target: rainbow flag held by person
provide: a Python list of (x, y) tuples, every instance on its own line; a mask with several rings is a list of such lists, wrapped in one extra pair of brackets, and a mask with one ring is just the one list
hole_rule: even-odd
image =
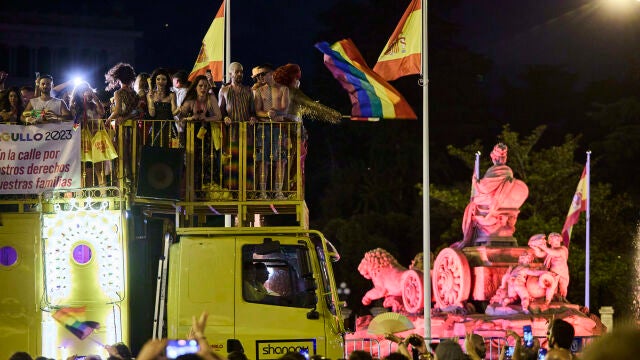
[(194, 66), (188, 77), (189, 81), (193, 81), (198, 75), (204, 75), (207, 69), (211, 70), (214, 81), (223, 81), (224, 40), (225, 20), (225, 1), (223, 1), (217, 13), (204, 38)]
[(377, 62), (372, 69), (386, 80), (391, 81), (403, 76), (421, 73), (422, 54), (422, 7), (421, 0), (412, 0), (379, 57)]
[(79, 339), (83, 340), (90, 335), (94, 330), (99, 328), (99, 323), (92, 321), (85, 321), (86, 307), (67, 307), (59, 309), (51, 316)]
[(588, 196), (587, 184), (588, 180), (586, 174), (586, 166), (583, 171), (571, 203), (562, 231), (563, 244), (568, 247), (573, 226), (578, 222), (581, 212), (586, 211), (587, 207), (586, 204)]
[(353, 42), (349, 39), (343, 39), (330, 46), (327, 42), (319, 42), (314, 46), (324, 54), (324, 62), (326, 66), (349, 94), (352, 105), (352, 118), (359, 119), (381, 118), (392, 119), (417, 119), (416, 114), (401, 94), (379, 75), (372, 71), (368, 66)]

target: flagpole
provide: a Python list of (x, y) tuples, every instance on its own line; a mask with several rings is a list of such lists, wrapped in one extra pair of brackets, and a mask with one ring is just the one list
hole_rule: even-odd
[(591, 197), (590, 192), (590, 159), (591, 151), (587, 151), (586, 172), (586, 208), (585, 218), (586, 220), (586, 228), (585, 235), (586, 239), (585, 252), (585, 302), (584, 300), (585, 307), (590, 308), (590, 201)]
[(422, 107), (423, 122), (422, 127), (422, 145), (423, 149), (422, 153), (423, 161), (422, 165), (423, 185), (423, 260), (424, 274), (423, 278), (424, 298), (424, 336), (428, 345), (431, 338), (431, 279), (430, 275), (431, 263), (430, 240), (430, 206), (429, 202), (430, 198), (429, 163), (429, 150), (428, 87), (429, 82), (428, 71), (428, 23), (427, 0), (422, 0), (422, 49), (421, 53), (422, 69), (423, 102)]
[(231, 38), (230, 31), (231, 17), (230, 8), (231, 8), (230, 4), (231, 0), (226, 0), (225, 3), (224, 17), (225, 29), (224, 52), (223, 70), (222, 79), (224, 85), (225, 81), (229, 67), (231, 54), (230, 48)]

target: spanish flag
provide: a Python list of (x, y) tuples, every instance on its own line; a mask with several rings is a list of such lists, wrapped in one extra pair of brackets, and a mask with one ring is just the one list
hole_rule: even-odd
[(406, 10), (379, 57), (377, 62), (373, 69), (378, 74), (386, 80), (391, 81), (403, 76), (421, 73), (422, 28), (422, 9), (421, 0), (412, 0), (409, 6)]
[(191, 82), (197, 75), (205, 75), (206, 70), (210, 69), (212, 73), (214, 81), (223, 81), (224, 40), (225, 18), (224, 10), (225, 8), (225, 1), (223, 1), (213, 21), (204, 38), (194, 66), (188, 78)]
[(349, 94), (352, 105), (352, 120), (372, 120), (376, 118), (399, 119), (407, 119), (416, 120), (417, 116), (402, 95), (386, 81), (370, 69), (353, 42), (349, 39), (345, 39), (330, 45), (325, 42), (318, 43), (314, 46), (324, 54), (324, 62), (326, 66)]
[(579, 220), (580, 213), (587, 210), (586, 204), (588, 196), (589, 196), (587, 188), (588, 180), (586, 174), (586, 167), (584, 168), (571, 204), (562, 231), (563, 242), (565, 246), (569, 247), (569, 244), (572, 228)]

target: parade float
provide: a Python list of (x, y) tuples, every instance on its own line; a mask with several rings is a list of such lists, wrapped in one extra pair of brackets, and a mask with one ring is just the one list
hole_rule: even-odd
[[(184, 142), (179, 144), (173, 131), (174, 119), (162, 120), (130, 120), (111, 129), (117, 155), (109, 160), (81, 157), (87, 149), (93, 154), (104, 147), (83, 146), (83, 125), (76, 130), (72, 121), (29, 126), (0, 124), (0, 167), (5, 175), (0, 181), (0, 284), (4, 290), (0, 295), (0, 357), (9, 358), (16, 350), (58, 359), (91, 355), (108, 356), (104, 346), (124, 342), (136, 353), (151, 338), (185, 339), (192, 324), (192, 316), (208, 311), (206, 334), (211, 349), (221, 354), (242, 348), (253, 359), (274, 360), (289, 351), (339, 358), (344, 355), (343, 325), (331, 263), (340, 259), (336, 250), (320, 232), (310, 229), (303, 188), (302, 122), (266, 121), (254, 126), (248, 122), (209, 122), (207, 136), (196, 137), (202, 124), (194, 121), (186, 125)], [(278, 177), (277, 166), (259, 166), (256, 153), (265, 147), (284, 154), (286, 145), (287, 162)], [(257, 267), (267, 270), (259, 288), (269, 292), (253, 298), (247, 286), (258, 287)], [(260, 188), (256, 179), (269, 179), (266, 188)], [(274, 324), (284, 321), (288, 326), (274, 330)], [(264, 131), (274, 134), (270, 139), (259, 135)]]
[[(474, 174), (472, 196), (464, 212), (462, 240), (442, 250), (436, 255), (430, 270), (433, 306), (429, 320), (430, 331), (433, 342), (445, 338), (464, 338), (469, 331), (482, 335), (488, 343), (488, 356), (497, 358), (498, 350), (505, 342), (505, 332), (509, 329), (521, 334), (524, 325), (531, 325), (534, 336), (539, 338), (542, 348), (546, 346), (547, 327), (551, 319), (562, 319), (572, 324), (578, 339), (588, 339), (601, 334), (607, 330), (598, 317), (581, 305), (569, 303), (566, 298), (569, 283), (568, 250), (559, 233), (533, 234), (524, 246), (513, 236), (520, 208), (527, 198), (530, 191), (524, 182), (514, 178), (512, 170), (506, 165), (508, 147), (497, 143), (491, 154), (492, 165), (481, 178)], [(358, 268), (361, 275), (372, 281), (373, 287), (362, 297), (362, 304), (368, 305), (381, 298), (384, 310), (405, 316), (412, 324), (399, 328), (397, 335), (404, 337), (411, 333), (424, 334), (425, 323), (422, 254), (417, 255), (408, 269), (403, 266), (386, 250), (378, 248), (366, 252)], [(364, 349), (382, 356), (395, 349), (396, 344), (384, 339), (384, 332), (378, 325), (374, 331), (368, 328), (375, 316), (367, 315), (356, 319), (354, 332), (347, 335), (347, 350)]]

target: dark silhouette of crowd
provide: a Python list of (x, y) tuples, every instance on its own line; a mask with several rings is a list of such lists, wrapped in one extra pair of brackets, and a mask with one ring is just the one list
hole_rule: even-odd
[[(391, 334), (385, 334), (385, 338), (397, 344), (397, 350), (388, 354), (381, 360), (473, 360), (488, 359), (486, 349), (486, 340), (478, 334), (467, 333), (464, 340), (464, 346), (461, 346), (458, 339), (442, 339), (438, 342), (428, 342), (418, 334), (412, 334), (404, 338)], [(547, 351), (540, 355), (540, 343), (535, 337), (533, 346), (527, 347), (519, 335), (512, 331), (507, 331), (499, 356), (499, 360), (534, 360), (538, 359), (559, 360), (574, 360), (579, 358), (570, 351), (575, 331), (571, 324), (561, 319), (552, 319), (547, 327)], [(626, 325), (607, 333), (587, 346), (583, 352), (582, 360), (634, 359), (640, 351), (640, 329), (635, 325)], [(193, 316), (191, 330), (187, 338), (196, 341), (198, 345), (197, 350), (177, 356), (176, 359), (189, 360), (250, 360), (242, 347), (231, 349), (227, 356), (212, 350), (205, 335), (208, 314), (204, 311), (199, 317)], [(150, 339), (143, 346), (135, 359), (142, 360), (167, 359), (166, 355), (167, 339)], [(107, 360), (129, 360), (134, 358), (128, 347), (122, 343), (105, 346), (108, 356)], [(295, 351), (282, 355), (278, 360), (330, 360), (319, 354), (302, 354)], [(355, 350), (348, 354), (347, 359), (335, 359), (338, 360), (376, 360), (369, 351)], [(23, 352), (16, 352), (8, 360), (33, 360), (30, 354)], [(89, 355), (81, 357), (85, 360), (101, 360), (99, 355)], [(510, 343), (514, 344), (514, 353), (507, 356), (506, 351)], [(66, 360), (79, 360), (78, 355), (72, 355)], [(35, 360), (49, 360), (42, 356)], [(513, 341), (509, 342), (510, 337)]]

